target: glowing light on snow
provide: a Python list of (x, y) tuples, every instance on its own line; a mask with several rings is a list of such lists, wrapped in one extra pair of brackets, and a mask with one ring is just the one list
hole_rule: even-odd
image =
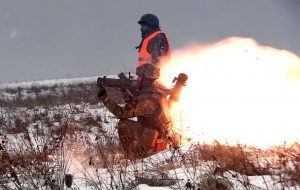
[(296, 141), (300, 140), (300, 57), (286, 50), (281, 50), (258, 44), (255, 40), (236, 37), (231, 37), (214, 44), (204, 45), (196, 45), (184, 49), (176, 50), (173, 54), (171, 59), (163, 64), (161, 70), (161, 80), (165, 85), (170, 86), (170, 81), (181, 72), (185, 72), (189, 77), (188, 84), (183, 92), (180, 103), (174, 107), (172, 111), (174, 116), (176, 127), (181, 130), (186, 137), (192, 138), (192, 141), (208, 142), (215, 140), (231, 144), (240, 143), (262, 147)]

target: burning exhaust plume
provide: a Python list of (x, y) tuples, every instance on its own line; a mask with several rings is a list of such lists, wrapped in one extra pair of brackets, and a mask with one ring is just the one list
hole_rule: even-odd
[(234, 144), (239, 143), (261, 147), (265, 147), (282, 144), (285, 142), (290, 143), (300, 140), (300, 57), (288, 51), (276, 49), (271, 47), (258, 44), (255, 40), (246, 38), (232, 37), (213, 44), (203, 45), (196, 45), (183, 49), (176, 50), (169, 61), (164, 62), (161, 68), (161, 82), (170, 87), (173, 77), (183, 72), (187, 74), (189, 78), (187, 85), (184, 89), (180, 101), (172, 110), (175, 126), (186, 138), (191, 138), (193, 142), (210, 142), (214, 140), (224, 143)]

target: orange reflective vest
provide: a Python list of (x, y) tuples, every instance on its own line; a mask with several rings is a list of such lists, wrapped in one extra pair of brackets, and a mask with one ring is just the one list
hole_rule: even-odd
[[(152, 34), (145, 38), (142, 44), (139, 54), (137, 66), (138, 67), (144, 64), (154, 64), (154, 60), (152, 58), (151, 54), (147, 51), (147, 47), (150, 40), (152, 39), (157, 35), (165, 32), (159, 31), (153, 33)], [(166, 36), (169, 47), (168, 48), (167, 57), (169, 57), (171, 52), (170, 49), (170, 43), (168, 37)]]

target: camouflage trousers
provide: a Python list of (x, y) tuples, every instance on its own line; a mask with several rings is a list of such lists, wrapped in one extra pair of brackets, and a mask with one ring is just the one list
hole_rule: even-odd
[(156, 151), (156, 142), (159, 135), (158, 131), (148, 128), (143, 127), (141, 123), (140, 122), (127, 119), (124, 119), (120, 120), (117, 127), (120, 140), (120, 142), (122, 145), (124, 149), (128, 159), (133, 160), (147, 157), (155, 153)]

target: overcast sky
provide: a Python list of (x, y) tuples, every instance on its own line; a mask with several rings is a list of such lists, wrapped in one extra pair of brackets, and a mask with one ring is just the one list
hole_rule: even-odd
[(136, 64), (137, 52), (134, 48), (140, 41), (140, 33), (137, 21), (145, 13), (153, 13), (159, 16), (162, 28), (168, 35), (171, 40), (172, 49), (181, 48), (193, 42), (204, 43), (214, 42), (229, 36), (251, 37), (263, 44), (292, 51), (300, 56), (300, 0), (254, 0), (248, 1), (234, 0), (117, 0), (11, 0), (0, 0), (0, 83), (20, 81), (40, 80), (58, 78), (83, 77), (117, 73), (123, 71), (132, 71)]

